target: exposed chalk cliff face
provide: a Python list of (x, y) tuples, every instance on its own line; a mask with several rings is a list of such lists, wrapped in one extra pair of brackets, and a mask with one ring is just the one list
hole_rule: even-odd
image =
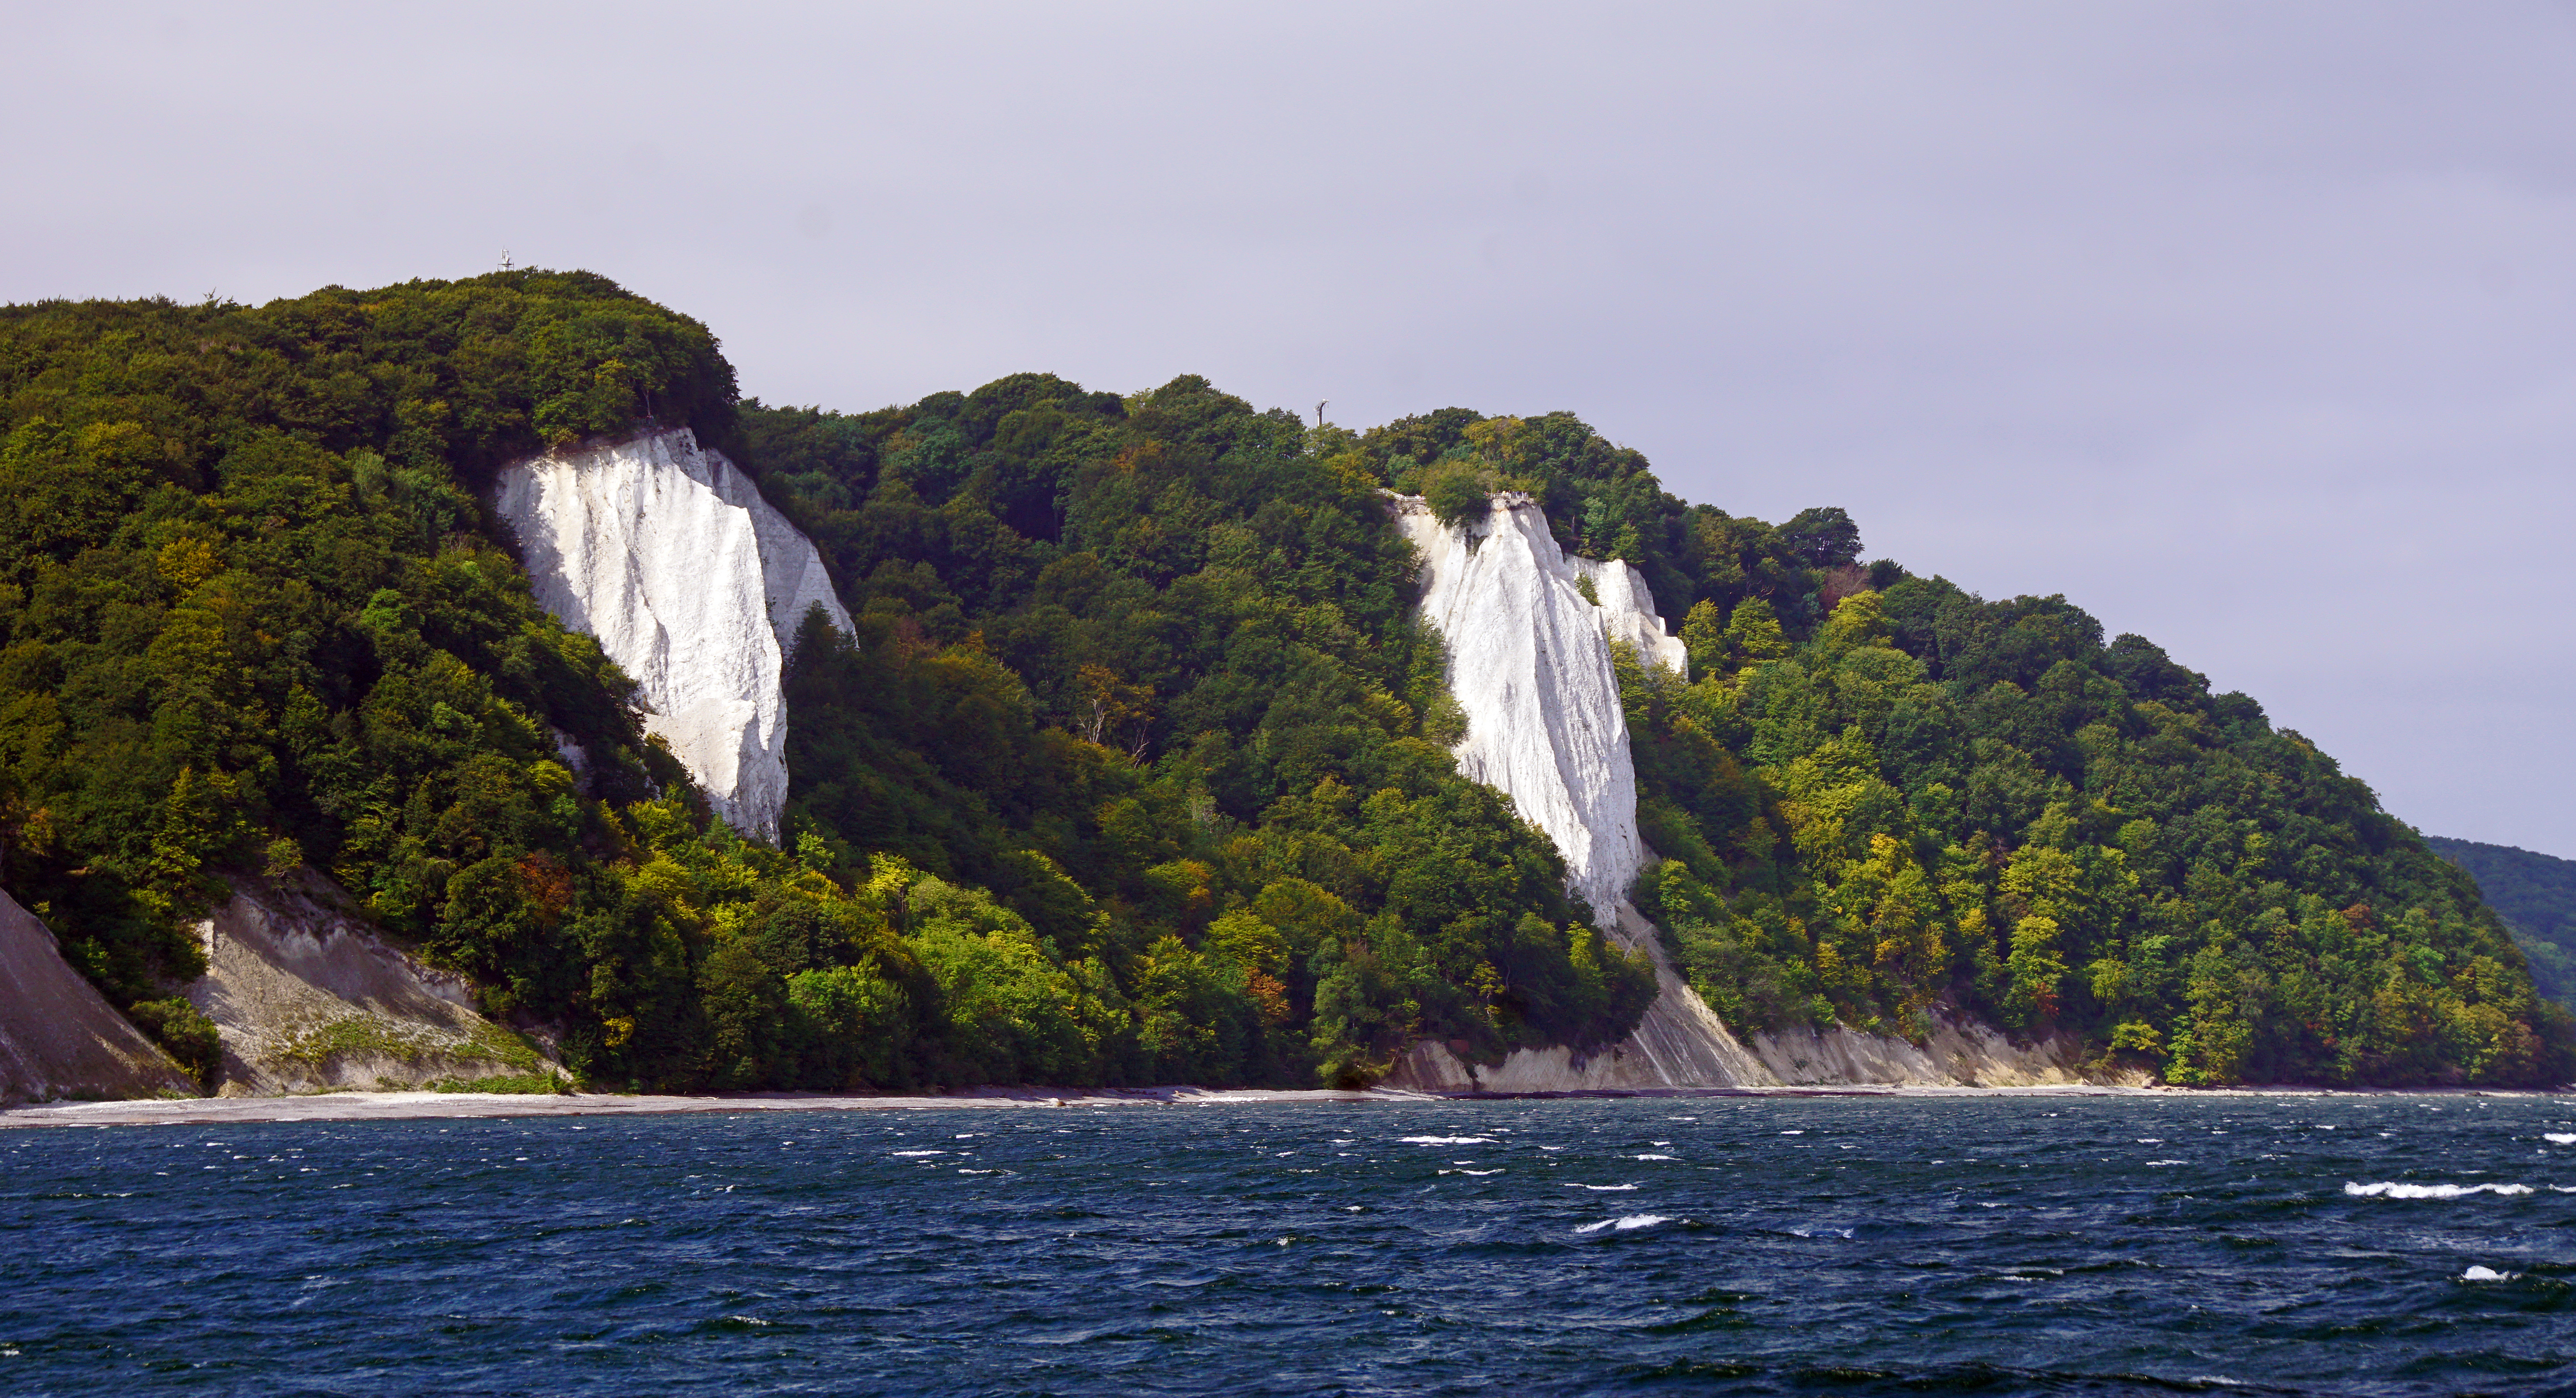
[(852, 629), (814, 546), (720, 453), (702, 449), (685, 427), (511, 464), (500, 473), (495, 507), (516, 534), (539, 601), (568, 626), (588, 632), (640, 687), (650, 713), (646, 727), (667, 740), (723, 818), (743, 832), (774, 839), (787, 791), (782, 673), (798, 627), (810, 608), (820, 606), (839, 630)]
[(51, 931), (7, 894), (0, 892), (0, 1103), (76, 1098), (97, 1099), (199, 1095), (195, 1081), (131, 1023), (62, 957)]
[(187, 988), (187, 998), (216, 1023), (223, 1050), (217, 1096), (265, 1096), (340, 1089), (404, 1090), (441, 1082), (557, 1072), (560, 1066), (540, 1048), (481, 1016), (466, 978), (426, 966), (384, 940), (348, 911), (332, 888), (312, 878), (299, 884), (237, 883), (232, 897), (200, 926), (209, 972)]
[(1688, 652), (1680, 637), (1669, 635), (1641, 571), (1619, 559), (1601, 562), (1569, 555), (1564, 560), (1576, 575), (1593, 583), (1598, 616), (1608, 640), (1628, 643), (1646, 664), (1658, 664), (1688, 676)]
[[(1487, 516), (1444, 527), (1419, 498), (1398, 497), (1391, 503), (1400, 524), (1425, 559), (1424, 614), (1448, 643), (1451, 689), (1468, 718), (1468, 734), (1456, 750), (1461, 773), (1510, 795), (1522, 816), (1551, 836), (1566, 859), (1570, 883), (1609, 929), (1618, 903), (1649, 857), (1637, 828), (1634, 767), (1608, 643), (1610, 637), (1663, 636), (1643, 579), (1624, 564), (1565, 558), (1540, 509), (1526, 494), (1496, 496)], [(1591, 576), (1602, 605), (1586, 600), (1575, 584), (1579, 576)]]
[[(1660, 992), (1632, 1036), (1604, 1052), (1579, 1055), (1568, 1049), (1516, 1052), (1499, 1065), (1471, 1067), (1434, 1042), (1419, 1043), (1395, 1066), (1390, 1082), (1446, 1090), (1542, 1091), (1592, 1088), (1772, 1084), (1778, 1078), (1723, 1025), (1671, 967), (1655, 930), (1626, 899), (1626, 890), (1652, 857), (1637, 828), (1635, 772), (1609, 644), (1626, 640), (1647, 661), (1687, 671), (1686, 653), (1666, 631), (1644, 579), (1628, 564), (1565, 557), (1532, 498), (1509, 492), (1494, 498), (1486, 515), (1444, 527), (1419, 498), (1396, 497), (1390, 507), (1425, 561), (1424, 614), (1448, 643), (1450, 688), (1467, 716), (1467, 734), (1456, 750), (1461, 773), (1510, 795), (1520, 814), (1551, 837), (1566, 860), (1570, 886), (1589, 903), (1604, 930), (1656, 959)], [(1589, 579), (1597, 604), (1583, 595), (1576, 579)]]

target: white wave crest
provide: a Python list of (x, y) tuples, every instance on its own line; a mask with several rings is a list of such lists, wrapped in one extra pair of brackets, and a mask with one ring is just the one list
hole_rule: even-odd
[(940, 1150), (907, 1150), (891, 1152), (892, 1156), (900, 1158), (926, 1157), (943, 1155), (948, 1152)]
[(1397, 1139), (1399, 1143), (1422, 1145), (1457, 1145), (1487, 1143), (1495, 1143), (1495, 1138), (1490, 1136), (1410, 1136)]
[(2543, 1138), (2551, 1143), (2565, 1145), (2576, 1144), (2576, 1133), (2545, 1133)]
[(2391, 1182), (2360, 1183), (2345, 1182), (2344, 1191), (2348, 1196), (2402, 1199), (2455, 1199), (2478, 1193), (2491, 1193), (2503, 1196), (2529, 1194), (2535, 1192), (2531, 1186), (2515, 1183), (2487, 1183), (2464, 1185), (2446, 1183), (2429, 1185)]
[(1668, 1161), (1676, 1158), (1667, 1154), (1649, 1154), (1639, 1154), (1635, 1158), (1641, 1161)]
[(2465, 1282), (2501, 1282), (2515, 1279), (2520, 1274), (2497, 1271), (2481, 1265), (2470, 1265), (2459, 1278)]
[(1579, 1188), (1596, 1192), (1607, 1192), (1634, 1191), (1638, 1186), (1632, 1183), (1605, 1186), (1574, 1183), (1567, 1183), (1564, 1187)]
[(1577, 1227), (1574, 1231), (1580, 1234), (1589, 1234), (1606, 1228), (1616, 1231), (1629, 1231), (1671, 1221), (1668, 1216), (1641, 1214), (1624, 1216)]

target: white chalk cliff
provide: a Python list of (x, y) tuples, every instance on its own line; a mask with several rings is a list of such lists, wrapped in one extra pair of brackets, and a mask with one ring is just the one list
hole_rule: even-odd
[[(1608, 641), (1652, 637), (1640, 655), (1687, 669), (1678, 641), (1662, 651), (1663, 625), (1644, 580), (1623, 562), (1599, 563), (1563, 555), (1540, 508), (1526, 494), (1497, 495), (1487, 515), (1445, 527), (1418, 498), (1399, 497), (1392, 503), (1399, 522), (1425, 560), (1423, 613), (1448, 643), (1451, 691), (1468, 717), (1468, 734), (1455, 751), (1462, 774), (1510, 795), (1522, 816), (1552, 837), (1566, 861), (1570, 885), (1606, 921), (1649, 857), (1637, 828), (1634, 768)], [(1601, 606), (1583, 597), (1577, 577), (1590, 578)]]
[[(1525, 494), (1496, 495), (1485, 514), (1444, 527), (1419, 497), (1396, 497), (1391, 509), (1425, 561), (1423, 613), (1448, 644), (1450, 689), (1467, 717), (1467, 734), (1455, 750), (1461, 773), (1509, 795), (1520, 814), (1553, 840), (1566, 861), (1569, 886), (1590, 905), (1603, 929), (1656, 961), (1660, 993), (1633, 1034), (1609, 1050), (1585, 1055), (1566, 1048), (1516, 1052), (1499, 1066), (1471, 1069), (1434, 1042), (1419, 1044), (1396, 1066), (1395, 1080), (1420, 1086), (1512, 1091), (1598, 1087), (1717, 1086), (1776, 1082), (1775, 1076), (1729, 1032), (1670, 965), (1655, 930), (1628, 901), (1625, 890), (1654, 857), (1638, 832), (1635, 772), (1609, 646), (1624, 640), (1647, 662), (1687, 671), (1686, 651), (1667, 631), (1643, 576), (1625, 562), (1569, 558), (1556, 544), (1542, 510)], [(1588, 578), (1597, 604), (1577, 586)]]
[[(1639, 834), (1633, 758), (1609, 648), (1614, 640), (1632, 645), (1642, 660), (1687, 674), (1687, 649), (1667, 631), (1645, 579), (1632, 565), (1563, 555), (1540, 508), (1525, 494), (1493, 496), (1486, 514), (1444, 527), (1419, 497), (1394, 497), (1390, 508), (1424, 559), (1424, 615), (1448, 644), (1450, 689), (1468, 718), (1468, 733), (1455, 750), (1461, 773), (1510, 795), (1519, 813), (1551, 838), (1566, 860), (1569, 886), (1589, 903), (1605, 932), (1655, 960), (1659, 993), (1629, 1037), (1605, 1050), (1520, 1050), (1498, 1064), (1470, 1064), (1433, 1039), (1416, 1042), (1393, 1066), (1388, 1083), (1436, 1091), (1532, 1092), (1609, 1088), (1768, 1087), (1803, 1084), (1952, 1086), (2077, 1083), (2077, 1045), (2063, 1038), (2018, 1047), (1988, 1026), (1939, 1020), (1924, 1044), (1849, 1029), (1789, 1029), (1740, 1039), (1711, 1011), (1671, 963), (1658, 932), (1624, 896), (1637, 874), (1656, 858)], [(1588, 579), (1594, 598), (1585, 598), (1576, 579)]]
[(1563, 560), (1576, 576), (1591, 582), (1597, 599), (1596, 614), (1609, 641), (1628, 643), (1646, 664), (1658, 664), (1688, 677), (1687, 649), (1680, 638), (1669, 634), (1641, 571), (1619, 559), (1601, 562), (1570, 555)]
[(812, 542), (763, 498), (743, 472), (682, 428), (547, 455), (510, 465), (499, 474), (496, 509), (517, 535), (539, 602), (569, 627), (590, 633), (642, 690), (649, 731), (665, 738), (723, 819), (744, 833), (774, 839), (787, 791), (783, 673), (798, 627), (816, 606), (845, 634), (852, 628)]

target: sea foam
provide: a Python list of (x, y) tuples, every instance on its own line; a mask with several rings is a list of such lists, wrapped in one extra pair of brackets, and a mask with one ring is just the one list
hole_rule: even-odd
[(1574, 1231), (1580, 1234), (1589, 1234), (1606, 1228), (1616, 1231), (1626, 1231), (1653, 1226), (1671, 1220), (1668, 1216), (1641, 1214), (1624, 1216), (1577, 1227)]
[(2344, 1193), (2357, 1197), (2382, 1197), (2396, 1199), (2455, 1199), (2482, 1192), (2506, 1196), (2534, 1193), (2532, 1186), (2516, 1183), (2485, 1183), (2470, 1185), (2448, 1184), (2417, 1184), (2390, 1182), (2363, 1183), (2345, 1182)]

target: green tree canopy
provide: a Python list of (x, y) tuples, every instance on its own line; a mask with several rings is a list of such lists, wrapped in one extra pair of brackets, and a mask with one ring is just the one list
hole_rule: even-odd
[[(2534, 995), (2524, 957), (2476, 891), (2320, 751), (2135, 636), (2114, 637), (2062, 597), (1990, 601), (1862, 553), (1843, 509), (1809, 509), (1779, 527), (1673, 499), (1644, 460), (1565, 412), (1514, 418), (1449, 408), (1358, 434), (1256, 409), (1193, 375), (1123, 397), (1034, 373), (856, 415), (744, 401), (705, 327), (584, 273), (518, 272), (242, 305), (48, 302), (0, 314), (0, 869), (88, 975), (192, 1064), (210, 1063), (204, 1021), (169, 1008), (199, 964), (191, 923), (241, 881), (324, 870), (390, 935), (476, 980), (488, 1011), (560, 1034), (567, 1061), (593, 1083), (683, 1088), (1365, 1081), (1422, 1035), (1479, 1055), (1620, 1038), (1654, 993), (1649, 964), (1610, 945), (1566, 899), (1560, 855), (1496, 793), (1459, 777), (1441, 641), (1415, 617), (1419, 568), (1380, 492), (1429, 489), (1453, 516), (1500, 488), (1536, 495), (1566, 549), (1635, 563), (1682, 632), (1691, 680), (1619, 657), (1648, 839), (1666, 859), (1636, 889), (1704, 994), (1742, 1028), (1829, 1022), (1920, 1035), (1934, 1013), (1973, 1013), (2181, 1081), (2549, 1083), (2570, 1075), (2568, 1017)], [(730, 454), (815, 541), (856, 625), (847, 637), (810, 618), (787, 679), (793, 783), (780, 847), (745, 842), (709, 816), (596, 644), (545, 615), (482, 498), (499, 465), (582, 439), (683, 424)]]

